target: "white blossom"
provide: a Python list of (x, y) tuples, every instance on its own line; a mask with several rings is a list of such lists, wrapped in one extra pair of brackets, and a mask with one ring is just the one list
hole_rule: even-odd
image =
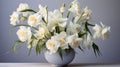
[(15, 26), (18, 22), (19, 24), (19, 13), (18, 12), (14, 12), (12, 13), (14, 14), (10, 15), (10, 24), (11, 24)]
[(102, 38), (103, 40), (109, 37), (110, 29), (110, 27), (109, 26), (105, 26), (102, 22), (100, 24), (102, 25), (95, 24), (95, 27), (94, 25), (93, 29), (95, 32), (93, 37), (96, 38)]
[(35, 26), (39, 25), (39, 23), (40, 23), (42, 18), (40, 14), (36, 13), (37, 14), (30, 15), (28, 19), (28, 25), (32, 26), (33, 27), (37, 27)]
[(67, 42), (72, 48), (76, 48), (81, 45), (79, 44), (82, 44), (82, 40), (84, 40), (82, 38), (78, 38), (78, 34), (73, 34), (75, 35), (71, 35), (67, 37)]
[(29, 9), (29, 5), (26, 3), (20, 3), (18, 8), (17, 9), (18, 12), (26, 9)]
[(71, 4), (71, 6), (68, 10), (78, 16), (80, 15), (80, 12), (81, 10), (79, 2), (76, 0), (74, 0)]
[(51, 55), (52, 53), (56, 53), (60, 45), (61, 44), (57, 43), (59, 42), (54, 39), (49, 39), (46, 43), (46, 48), (50, 51)]
[(26, 40), (30, 40), (32, 35), (31, 30), (29, 27), (27, 28), (23, 26), (20, 26), (20, 28), (17, 32), (18, 38), (23, 42), (28, 41)]

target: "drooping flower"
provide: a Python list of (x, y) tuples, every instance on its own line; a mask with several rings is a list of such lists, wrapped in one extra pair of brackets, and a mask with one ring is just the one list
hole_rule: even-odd
[(82, 40), (84, 40), (82, 38), (78, 38), (78, 34), (74, 34), (67, 37), (67, 42), (72, 48), (76, 48), (81, 45), (79, 44), (82, 44)]
[(103, 40), (109, 37), (110, 29), (110, 27), (108, 26), (103, 25), (102, 21), (100, 24), (102, 25), (97, 25), (96, 23), (94, 28), (93, 26), (93, 29), (95, 32), (93, 37), (96, 38), (102, 38)]
[(80, 12), (81, 10), (79, 2), (76, 0), (75, 0), (71, 3), (71, 7), (67, 10), (73, 13), (78, 16), (80, 15)]
[(14, 14), (10, 15), (10, 24), (11, 24), (15, 26), (18, 22), (19, 24), (19, 13), (18, 12), (14, 12), (12, 13)]
[(42, 18), (40, 14), (36, 13), (37, 14), (30, 15), (28, 19), (28, 24), (33, 27), (37, 27), (35, 26), (39, 25), (39, 23), (40, 23)]
[(46, 48), (50, 51), (51, 55), (52, 53), (56, 53), (60, 45), (59, 42), (52, 38), (53, 39), (49, 39), (46, 43)]
[(17, 34), (19, 39), (23, 42), (24, 42), (31, 39), (32, 34), (31, 31), (30, 27), (27, 28), (23, 26), (20, 26), (20, 28), (17, 32), (16, 34)]

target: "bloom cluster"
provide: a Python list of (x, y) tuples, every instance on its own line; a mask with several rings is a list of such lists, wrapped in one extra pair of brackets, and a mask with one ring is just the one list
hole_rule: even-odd
[[(110, 27), (109, 26), (105, 26), (101, 21), (100, 24), (101, 25), (96, 24), (92, 24), (88, 21), (91, 20), (91, 14), (92, 14), (91, 10), (87, 7), (84, 8), (80, 7), (80, 3), (76, 0), (74, 0), (74, 1), (70, 3), (69, 8), (67, 9), (65, 4), (61, 4), (63, 5), (59, 8), (61, 9), (56, 9), (52, 11), (48, 11), (48, 7), (46, 6), (39, 5), (39, 11), (37, 12), (30, 8), (28, 4), (24, 3), (21, 3), (17, 9), (17, 10), (13, 12), (13, 13), (10, 17), (10, 24), (11, 24), (15, 27), (19, 27), (18, 32), (17, 30), (17, 35), (19, 39), (19, 42), (23, 42), (21, 43), (27, 42), (28, 46), (28, 47), (30, 50), (34, 47), (36, 47), (36, 53), (38, 54), (44, 49), (46, 49), (50, 51), (50, 53), (55, 53), (60, 51), (61, 50), (65, 50), (70, 49), (74, 50), (76, 48), (80, 48), (81, 50), (90, 48), (91, 47), (93, 48), (95, 53), (99, 53), (99, 49), (97, 45), (94, 43), (94, 39), (100, 38), (104, 40), (105, 39), (109, 37), (110, 29)], [(94, 31), (93, 36), (89, 28), (91, 27)]]

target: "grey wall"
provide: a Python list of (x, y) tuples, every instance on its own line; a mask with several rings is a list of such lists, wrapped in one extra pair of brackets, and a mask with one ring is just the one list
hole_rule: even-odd
[[(100, 40), (97, 40), (96, 43), (99, 44), (101, 52), (102, 52), (102, 56), (98, 57), (95, 57), (95, 56), (92, 49), (88, 50), (87, 50), (83, 52), (77, 51), (79, 52), (76, 56), (73, 62), (74, 63), (119, 63), (120, 61), (120, 40), (120, 27), (120, 6), (120, 0), (79, 0), (82, 6), (87, 6), (91, 9), (93, 13), (93, 17), (94, 21), (98, 22), (101, 21), (105, 24), (111, 26), (111, 35), (108, 39), (104, 41)], [(28, 3), (32, 9), (38, 10), (38, 4), (47, 5), (49, 6), (49, 10), (53, 10), (54, 9), (59, 8), (62, 3), (63, 2), (68, 3), (72, 1), (73, 0), (0, 0), (0, 62), (39, 62), (46, 62), (43, 56), (44, 55), (36, 56), (35, 51), (35, 50), (32, 52), (30, 56), (28, 56), (28, 48), (27, 50), (25, 45), (24, 43), (23, 47), (19, 50), (17, 55), (13, 54), (13, 52), (7, 52), (9, 48), (13, 45), (15, 40), (17, 40), (16, 29), (13, 29), (15, 30), (11, 32), (9, 31), (13, 28), (12, 27), (10, 24), (9, 17), (12, 13), (18, 7), (19, 3)]]

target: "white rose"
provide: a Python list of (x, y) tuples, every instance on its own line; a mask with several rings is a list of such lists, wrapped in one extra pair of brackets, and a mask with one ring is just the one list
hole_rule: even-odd
[(10, 24), (11, 24), (15, 26), (18, 22), (19, 24), (19, 13), (18, 12), (14, 12), (12, 13), (14, 14), (10, 15)]
[(74, 13), (74, 14), (79, 16), (80, 14), (80, 12), (81, 8), (80, 10), (80, 5), (78, 1), (76, 0), (74, 0), (71, 5), (71, 8), (67, 9), (71, 12)]
[(32, 35), (31, 30), (29, 27), (27, 28), (23, 26), (20, 26), (20, 28), (17, 32), (18, 38), (23, 42), (27, 41), (25, 40), (30, 40)]
[(67, 39), (67, 43), (69, 43), (69, 45), (73, 48), (77, 48), (81, 43), (82, 45), (82, 41), (83, 39), (82, 38), (78, 38), (78, 34), (73, 34), (75, 35), (68, 36)]
[(46, 48), (50, 51), (51, 55), (52, 53), (56, 53), (60, 45), (55, 39), (51, 39), (46, 42)]
[(36, 14), (30, 15), (28, 19), (28, 24), (33, 27), (37, 27), (35, 26), (39, 25), (39, 23), (40, 23), (42, 18), (41, 15), (40, 16), (37, 12)]
[(18, 8), (17, 9), (18, 12), (26, 9), (29, 9), (29, 5), (25, 3), (20, 3)]

